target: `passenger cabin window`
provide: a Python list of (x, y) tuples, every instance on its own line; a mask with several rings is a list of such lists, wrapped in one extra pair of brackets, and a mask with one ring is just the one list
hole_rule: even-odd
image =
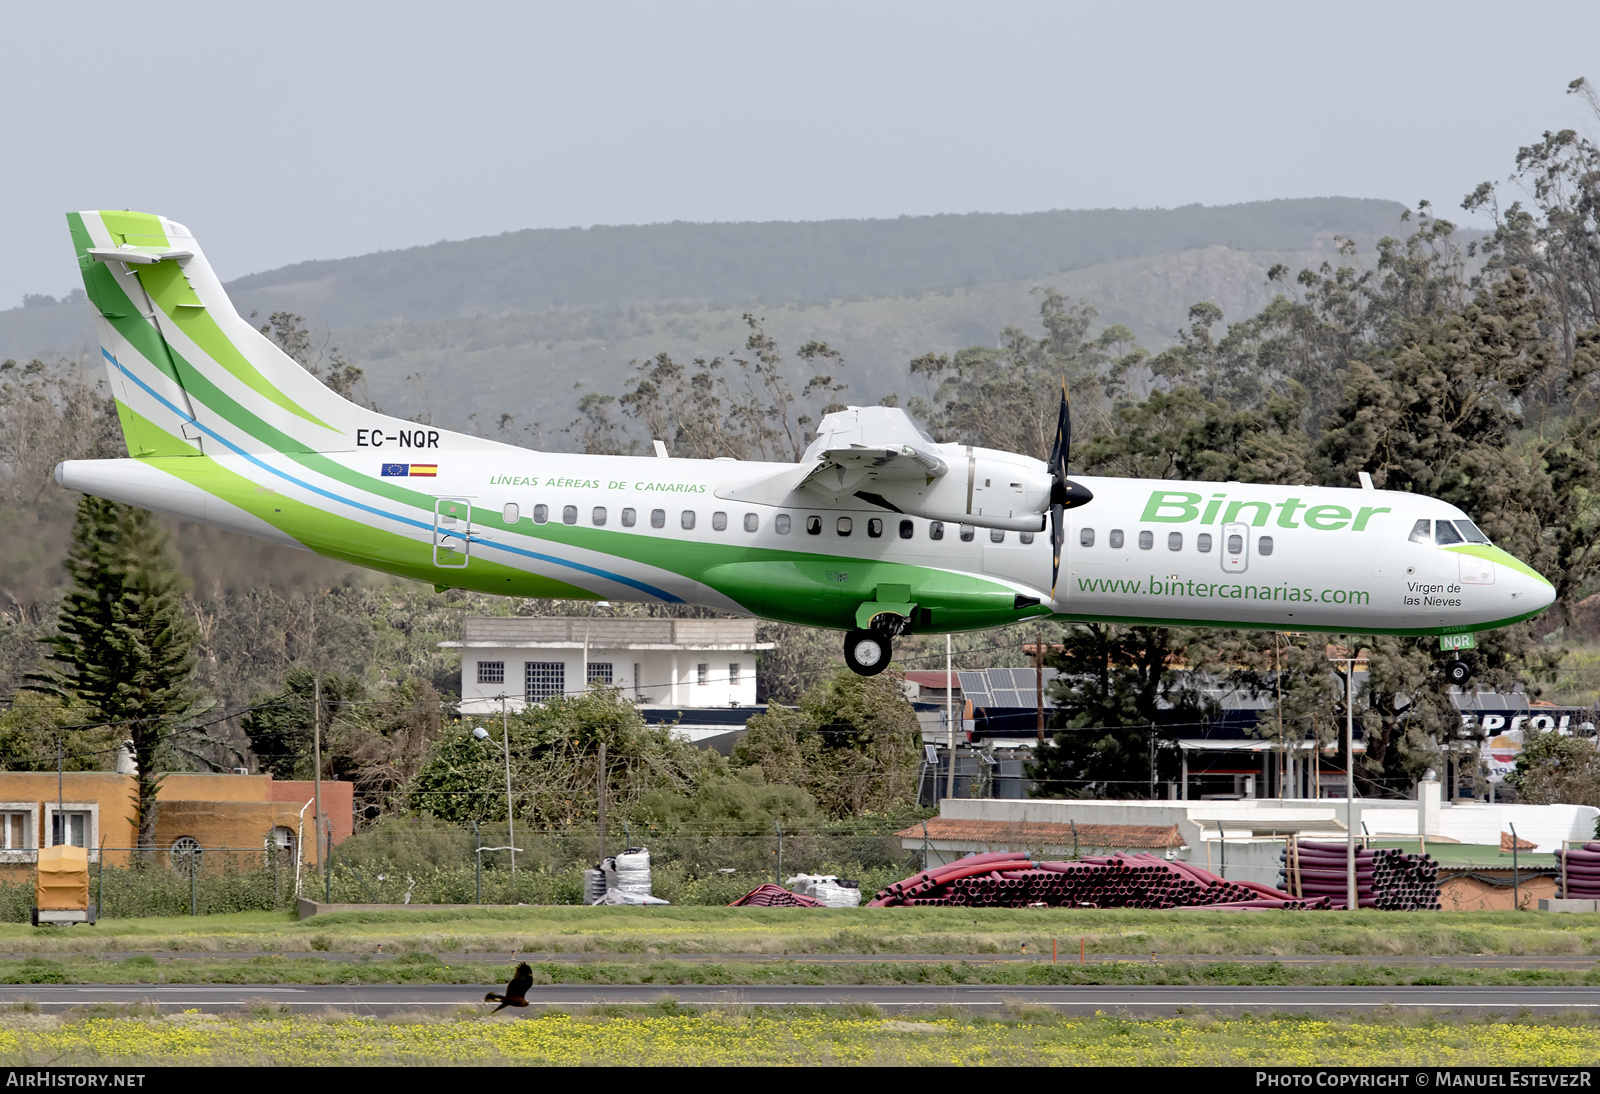
[(1000, 543), (1005, 541), (1005, 531), (1001, 529), (991, 529), (989, 535), (991, 542)]
[(870, 538), (881, 538), (883, 531), (883, 523), (881, 519), (877, 518), (869, 518), (867, 525), (867, 531)]
[(759, 525), (759, 518), (758, 514), (752, 513), (746, 513), (743, 519), (743, 526), (745, 531), (751, 533), (758, 531)]
[(1441, 520), (1435, 522), (1435, 544), (1440, 545), (1454, 544), (1464, 542), (1463, 538), (1452, 523), (1448, 521)]
[(725, 531), (727, 527), (728, 523), (727, 513), (723, 511), (715, 511), (712, 516), (712, 526), (714, 531)]
[(520, 512), (518, 504), (514, 502), (509, 502), (504, 505), (502, 512), (502, 518), (505, 523), (510, 524), (514, 524), (518, 522), (520, 518)]
[(568, 505), (563, 507), (563, 524), (572, 525), (576, 524), (578, 514), (576, 505)]
[(1243, 536), (1236, 534), (1230, 534), (1227, 538), (1227, 550), (1230, 555), (1237, 556), (1243, 553)]
[(931, 540), (942, 540), (944, 537), (944, 523), (941, 521), (931, 521), (929, 527), (929, 535)]
[(810, 535), (820, 535), (822, 530), (822, 521), (820, 516), (812, 515), (806, 518), (806, 532)]
[(1417, 543), (1430, 543), (1432, 539), (1431, 520), (1417, 520), (1409, 536), (1409, 541)]
[(1274, 548), (1274, 541), (1272, 536), (1261, 536), (1258, 540), (1258, 554), (1263, 557), (1272, 555)]
[(1491, 542), (1471, 520), (1460, 519), (1454, 522), (1456, 527), (1469, 543), (1482, 544), (1487, 544)]
[(1112, 529), (1109, 534), (1108, 541), (1110, 549), (1121, 549), (1124, 545), (1124, 532), (1120, 529)]
[(1138, 537), (1138, 545), (1140, 550), (1151, 550), (1153, 547), (1153, 532), (1146, 530), (1140, 530)]
[(536, 524), (542, 525), (548, 521), (549, 513), (548, 506), (544, 504), (535, 504), (533, 511), (533, 519)]
[(1168, 536), (1168, 550), (1176, 552), (1182, 550), (1183, 544), (1183, 535), (1179, 532), (1171, 532)]
[(1080, 530), (1080, 546), (1087, 548), (1094, 546), (1095, 540), (1095, 531), (1091, 528), (1084, 528)]
[(1019, 533), (1019, 539), (1022, 544), (1029, 545), (1034, 542), (1035, 534), (1036, 533), (1023, 531), (1025, 532)]
[(904, 519), (899, 522), (898, 529), (899, 538), (908, 540), (913, 538), (914, 532), (914, 525), (912, 521), (908, 519)]
[(656, 509), (651, 511), (650, 524), (651, 528), (661, 529), (665, 527), (666, 515), (664, 509)]
[(975, 534), (975, 527), (964, 524), (960, 526), (959, 535), (960, 540), (964, 542), (969, 542), (973, 541)]
[(1198, 553), (1210, 553), (1212, 546), (1212, 535), (1209, 533), (1198, 533), (1196, 539), (1196, 545)]
[(681, 511), (680, 521), (681, 527), (686, 530), (691, 530), (695, 528), (696, 524), (696, 512), (691, 510)]
[(607, 509), (601, 506), (593, 507), (591, 519), (594, 526), (602, 526), (606, 524), (607, 520)]
[(637, 517), (636, 510), (632, 508), (625, 508), (621, 510), (620, 518), (622, 526), (627, 527), (635, 527)]
[(847, 537), (852, 534), (853, 524), (851, 518), (847, 517), (838, 517), (836, 523), (836, 531), (839, 536)]
[(789, 534), (791, 527), (791, 518), (789, 514), (785, 513), (780, 513), (775, 516), (774, 525), (775, 532), (779, 534)]

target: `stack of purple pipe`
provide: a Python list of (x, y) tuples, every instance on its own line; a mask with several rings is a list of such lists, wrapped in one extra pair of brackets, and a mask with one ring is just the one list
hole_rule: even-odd
[(1569, 899), (1600, 899), (1600, 842), (1592, 841), (1584, 844), (1581, 849), (1564, 849), (1557, 852), (1557, 862), (1562, 868), (1563, 885), (1558, 892), (1558, 898)]
[[(1409, 854), (1394, 848), (1356, 849), (1357, 906), (1383, 910), (1437, 910), (1440, 906), (1437, 862), (1425, 854)], [(1343, 844), (1295, 840), (1280, 858), (1283, 865), (1280, 875), (1284, 889), (1306, 899), (1326, 897), (1342, 908), (1348, 899), (1348, 847)]]

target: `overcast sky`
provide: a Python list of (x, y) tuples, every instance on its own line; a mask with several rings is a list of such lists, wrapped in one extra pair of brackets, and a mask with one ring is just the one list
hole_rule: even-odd
[(63, 293), (79, 283), (61, 213), (74, 208), (126, 207), (162, 213), (191, 226), (224, 279), (297, 261), (536, 227), (694, 220), (811, 219), (1095, 207), (1164, 206), (1327, 194), (1433, 201), (1449, 214), (1478, 181), (1507, 176), (1517, 149), (1550, 128), (1598, 126), (1564, 86), (1580, 74), (1599, 80), (1600, 5), (1520, 2), (1244, 3), (735, 3), (383, 3), (7, 4), (0, 14), (0, 183), (8, 222), (0, 272), (0, 307), (16, 306), (24, 292)]

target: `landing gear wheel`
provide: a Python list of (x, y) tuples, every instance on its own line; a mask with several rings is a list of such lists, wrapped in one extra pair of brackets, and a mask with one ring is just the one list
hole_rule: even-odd
[(1450, 683), (1463, 687), (1472, 677), (1471, 667), (1464, 661), (1456, 660), (1449, 663), (1446, 668), (1446, 676)]
[(892, 654), (892, 643), (889, 637), (869, 630), (852, 630), (845, 636), (844, 653), (846, 663), (853, 672), (861, 676), (873, 676), (882, 672), (889, 664)]

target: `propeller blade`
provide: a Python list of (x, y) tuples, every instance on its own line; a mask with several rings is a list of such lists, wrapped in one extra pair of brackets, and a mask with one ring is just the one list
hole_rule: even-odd
[(1061, 401), (1059, 406), (1057, 428), (1049, 462), (1050, 471), (1060, 479), (1065, 480), (1067, 476), (1067, 465), (1071, 442), (1071, 422), (1069, 398), (1065, 380), (1063, 377)]
[(1064, 543), (1064, 506), (1060, 504), (1052, 504), (1050, 511), (1051, 523), (1052, 571), (1051, 598), (1054, 602), (1058, 579), (1061, 556)]

